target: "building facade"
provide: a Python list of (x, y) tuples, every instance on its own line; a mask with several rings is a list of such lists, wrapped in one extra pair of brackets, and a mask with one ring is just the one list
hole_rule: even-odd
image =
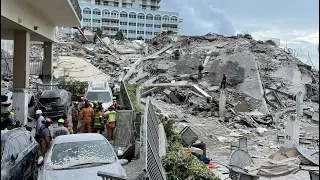
[[(79, 0), (82, 14), (81, 27), (101, 28), (103, 34), (109, 37), (114, 37), (118, 31), (121, 31), (127, 39), (135, 39), (139, 38), (146, 39), (150, 39), (164, 31), (170, 31), (174, 33), (178, 33), (180, 20), (179, 19), (179, 14), (174, 12), (158, 11), (160, 7), (160, 0), (107, 0)], [(69, 33), (68, 29), (65, 33)]]

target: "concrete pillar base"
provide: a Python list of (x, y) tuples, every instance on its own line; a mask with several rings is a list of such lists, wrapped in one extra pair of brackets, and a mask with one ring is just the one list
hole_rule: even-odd
[(219, 112), (220, 120), (223, 121), (224, 121), (225, 115), (224, 117), (224, 113), (226, 105), (226, 98), (225, 91), (223, 90), (220, 91), (219, 107)]
[(18, 122), (19, 120), (21, 125), (26, 125), (28, 121), (28, 100), (28, 91), (27, 89), (19, 88), (15, 88), (17, 89), (13, 89), (13, 103), (12, 107), (14, 111), (15, 109), (15, 116)]
[(284, 145), (285, 148), (293, 148), (297, 145), (299, 145), (299, 140), (300, 128), (299, 121), (296, 117), (296, 115), (291, 115), (290, 119), (287, 122), (285, 130)]

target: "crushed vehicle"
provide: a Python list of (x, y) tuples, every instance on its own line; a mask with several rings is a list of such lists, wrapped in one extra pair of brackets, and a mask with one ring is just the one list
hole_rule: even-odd
[(1, 179), (6, 180), (16, 180), (29, 179), (27, 178), (33, 179), (37, 179), (37, 171), (38, 169), (37, 164), (37, 160), (39, 156), (39, 145), (33, 137), (32, 134), (23, 127), (18, 128), (11, 130), (1, 130)]
[(39, 109), (42, 110), (43, 114), (44, 117), (55, 118), (62, 118), (66, 119), (69, 111), (69, 109), (72, 105), (72, 94), (69, 92), (63, 89), (57, 89), (55, 90), (47, 90), (43, 91), (41, 95), (37, 104), (37, 108), (35, 108), (35, 111)]
[(126, 165), (127, 161), (123, 159), (119, 160), (116, 155), (110, 144), (105, 137), (100, 134), (92, 133), (87, 134), (75, 134), (59, 136), (54, 139), (51, 146), (44, 159), (40, 156), (38, 160), (39, 169), (38, 180), (47, 180), (51, 179), (68, 180), (96, 180), (94, 179), (101, 180), (101, 178), (97, 176), (97, 171), (102, 171), (124, 177), (127, 176), (125, 171), (122, 165)]

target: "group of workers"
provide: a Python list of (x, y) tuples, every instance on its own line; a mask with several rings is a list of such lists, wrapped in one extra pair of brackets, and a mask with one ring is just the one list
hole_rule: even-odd
[[(43, 158), (50, 146), (52, 139), (58, 136), (63, 135), (74, 134), (72, 133), (85, 133), (85, 129), (87, 133), (102, 133), (106, 127), (107, 131), (107, 139), (111, 142), (114, 138), (114, 131), (116, 124), (116, 115), (117, 103), (118, 102), (114, 101), (113, 105), (109, 107), (107, 111), (105, 111), (100, 101), (93, 101), (93, 106), (89, 103), (88, 99), (84, 99), (81, 105), (77, 102), (73, 102), (72, 113), (72, 119), (73, 127), (69, 127), (69, 120), (65, 119), (58, 119), (58, 127), (54, 127), (50, 133), (49, 127), (54, 122), (49, 118), (43, 118), (41, 110), (37, 110), (35, 114), (37, 119), (36, 130), (36, 139), (40, 144), (40, 152)], [(79, 122), (81, 123), (80, 130), (79, 132), (77, 127)]]

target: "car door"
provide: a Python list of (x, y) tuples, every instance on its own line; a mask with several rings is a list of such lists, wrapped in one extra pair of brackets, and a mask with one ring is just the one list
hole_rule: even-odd
[[(22, 155), (20, 146), (16, 136), (9, 138), (7, 142), (8, 150), (7, 162), (11, 165), (10, 172), (11, 176), (10, 180), (18, 180), (23, 179), (23, 165), (24, 167), (23, 161), (23, 157)], [(12, 157), (17, 157), (14, 161), (10, 158)]]
[(30, 137), (30, 135), (28, 139), (26, 132), (25, 134), (25, 132), (21, 133), (17, 136), (17, 139), (21, 149), (21, 153), (23, 158), (22, 157), (23, 171), (23, 178), (26, 179), (32, 173), (33, 161), (32, 148), (29, 146), (31, 146)]

